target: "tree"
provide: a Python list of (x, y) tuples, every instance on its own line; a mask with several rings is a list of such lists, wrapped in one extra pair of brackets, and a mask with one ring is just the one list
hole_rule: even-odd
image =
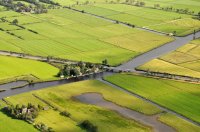
[(174, 37), (177, 33), (176, 31), (173, 31), (173, 32)]
[(141, 6), (145, 6), (145, 2), (140, 2), (139, 6), (140, 5)]
[(104, 65), (108, 65), (108, 63), (107, 59), (106, 59), (102, 61), (103, 66)]
[(17, 25), (18, 24), (18, 20), (16, 19), (15, 18), (12, 22), (13, 25)]
[(154, 4), (154, 8), (159, 8), (160, 6), (160, 4)]
[(200, 12), (198, 12), (198, 16), (200, 20)]

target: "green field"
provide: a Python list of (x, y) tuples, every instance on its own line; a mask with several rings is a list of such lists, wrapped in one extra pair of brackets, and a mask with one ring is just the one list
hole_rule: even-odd
[(17, 58), (14, 57), (0, 56), (0, 80), (3, 80), (11, 78), (15, 78), (19, 76), (31, 76), (35, 78), (40, 80), (44, 80), (55, 79), (55, 74), (56, 76), (59, 71), (58, 69), (54, 67), (49, 64), (42, 62), (32, 60)]
[[(141, 1), (145, 2), (145, 6), (150, 7), (154, 7), (155, 4), (159, 4), (161, 8), (162, 7), (172, 7), (178, 9), (189, 9), (191, 11), (195, 11), (193, 12), (198, 13), (200, 8), (200, 1), (198, 0), (141, 0)], [(80, 4), (84, 4), (87, 1), (91, 4), (98, 3), (102, 3), (107, 4), (111, 2), (111, 1), (115, 3), (120, 3), (118, 2), (122, 3), (126, 1), (124, 0), (119, 0), (121, 1), (113, 0), (115, 1), (109, 0), (107, 0), (107, 2), (103, 0), (80, 0), (78, 2), (79, 6)], [(59, 4), (68, 6), (77, 5), (77, 1), (75, 0), (67, 0), (69, 1), (63, 0), (53, 0), (56, 2), (61, 3)]]
[(97, 107), (93, 105), (89, 105), (81, 103), (72, 99), (73, 96), (79, 95), (83, 93), (94, 92), (101, 93), (105, 99), (137, 111), (141, 112), (145, 114), (151, 115), (162, 112), (158, 108), (142, 100), (121, 91), (113, 88), (95, 80), (85, 81), (69, 84), (63, 85), (42, 90), (35, 91), (18, 95), (12, 96), (5, 99), (15, 105), (16, 104), (25, 104), (29, 102), (36, 105), (39, 104), (43, 106), (47, 106), (48, 105), (33, 96), (33, 93), (56, 107), (61, 111), (66, 110), (71, 114), (71, 118), (63, 117), (59, 115), (59, 111), (55, 111), (51, 109), (44, 111), (40, 112), (38, 117), (36, 118), (36, 122), (44, 122), (47, 126), (51, 127), (56, 131), (82, 131), (76, 124), (87, 119), (97, 125), (100, 132), (107, 132), (113, 130), (117, 132), (128, 131), (134, 131), (139, 132), (150, 131), (150, 129), (132, 120), (127, 119), (120, 116), (116, 113), (100, 107)]
[(182, 119), (181, 118), (171, 114), (167, 113), (163, 114), (157, 119), (160, 121), (167, 124), (167, 125), (171, 126), (177, 130), (175, 131), (182, 132), (187, 132), (189, 131), (198, 132), (200, 131), (200, 127), (197, 126), (193, 124)]
[[(26, 13), (22, 14), (10, 11), (0, 11), (0, 17), (6, 17), (5, 19), (9, 21), (9, 22), (0, 22), (1, 28), (6, 31), (0, 31), (0, 50), (11, 51), (35, 55), (44, 56), (50, 56), (72, 60), (100, 63), (105, 59), (107, 59), (110, 65), (117, 65), (126, 61), (137, 55), (145, 52), (168, 42), (173, 40), (172, 38), (151, 33), (143, 31), (138, 29), (134, 29), (120, 25), (94, 17), (84, 14), (66, 9), (56, 9), (52, 10), (49, 10), (47, 14), (41, 14), (37, 15), (31, 14)], [(19, 25), (24, 27), (26, 29), (23, 29), (17, 26), (8, 24), (11, 22), (15, 19), (19, 20)], [(14, 36), (9, 34), (5, 32), (7, 31), (16, 35)], [(37, 33), (30, 32), (31, 29)]]
[[(2, 131), (11, 132), (15, 131), (16, 132), (38, 132), (32, 125), (27, 123), (28, 122), (13, 119), (5, 115), (4, 113), (0, 112), (0, 130)], [(1, 101), (0, 102), (0, 108), (1, 108), (6, 105)]]
[(129, 91), (137, 94), (155, 102), (162, 106), (163, 106), (176, 112), (180, 114), (197, 122), (200, 122), (200, 117), (199, 113), (200, 109), (199, 104), (200, 106), (200, 99), (199, 95), (200, 91), (200, 85), (198, 84), (193, 84), (180, 82), (176, 81), (157, 79), (149, 78), (140, 76), (124, 74), (116, 74), (112, 76), (105, 77), (105, 79)]
[(175, 51), (174, 51), (163, 56), (157, 59), (152, 60), (143, 65), (139, 67), (138, 68), (138, 69), (154, 71), (159, 72), (163, 72), (180, 75), (196, 77), (200, 78), (200, 39), (196, 39), (198, 40), (191, 41), (190, 43), (183, 46)]
[(198, 0), (142, 0), (147, 4), (145, 5), (153, 7), (155, 3), (156, 4), (160, 4), (161, 7), (172, 7), (178, 9), (188, 9), (195, 12), (196, 13), (198, 13), (200, 10), (199, 11), (200, 7), (200, 1)]
[(200, 21), (198, 20), (192, 19), (192, 15), (179, 14), (174, 12), (170, 12), (142, 7), (138, 7), (129, 5), (121, 4), (93, 4), (89, 5), (77, 6), (75, 8), (91, 13), (106, 17), (111, 19), (129, 23), (133, 24), (137, 26), (147, 28), (164, 32), (168, 33), (172, 33), (175, 31), (178, 36), (183, 36), (188, 34), (193, 33), (194, 30), (199, 30), (200, 28)]

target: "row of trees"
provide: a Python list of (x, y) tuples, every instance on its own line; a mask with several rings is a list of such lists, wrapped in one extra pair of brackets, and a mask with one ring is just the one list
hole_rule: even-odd
[[(0, 0), (0, 5), (4, 6), (8, 9), (15, 10), (13, 11), (20, 12), (29, 12), (39, 14), (43, 13), (47, 13), (47, 10), (44, 5), (38, 4), (36, 4), (36, 2), (31, 1), (34, 6), (32, 5), (25, 5), (24, 3), (20, 2), (14, 3), (13, 0)], [(27, 0), (27, 2), (31, 2), (28, 0)]]
[[(189, 8), (181, 9), (175, 8), (171, 6), (169, 7), (161, 7), (160, 4), (154, 4), (153, 8), (156, 9), (158, 9), (166, 11), (171, 11), (183, 14), (195, 15), (195, 12), (188, 9)], [(134, 5), (137, 6), (145, 6), (145, 2), (141, 1), (133, 0), (126, 0), (125, 3), (128, 4)], [(197, 16), (200, 16), (200, 12), (199, 12)], [(116, 0), (118, 1), (120, 0)]]
[(145, 2), (141, 1), (131, 0), (126, 0), (125, 3), (137, 6), (145, 6)]
[[(29, 12), (37, 14), (46, 13), (49, 11), (46, 9), (54, 9), (56, 7), (60, 6), (59, 3), (57, 3), (51, 0), (24, 0), (22, 0), (31, 4), (29, 5), (27, 5), (21, 2), (17, 2), (16, 4), (13, 0), (0, 0), (0, 5), (7, 7), (7, 9), (9, 9), (13, 10), (17, 12)], [(50, 5), (47, 6), (43, 4), (40, 3), (46, 3)]]

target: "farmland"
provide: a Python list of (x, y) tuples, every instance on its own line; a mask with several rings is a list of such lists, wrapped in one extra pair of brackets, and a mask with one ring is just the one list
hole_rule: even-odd
[(197, 14), (199, 11), (200, 5), (200, 1), (198, 0), (180, 0), (182, 1), (176, 0), (163, 0), (165, 1), (161, 0), (142, 0), (147, 4), (145, 5), (153, 7), (155, 3), (156, 4), (160, 4), (161, 7), (172, 7), (178, 9), (184, 9), (188, 8), (188, 9), (196, 12)]
[(22, 132), (28, 131), (33, 132), (125, 132), (200, 132), (200, 49), (200, 0), (94, 0), (4, 0), (0, 0), (0, 131), (13, 132), (11, 131)]
[(57, 74), (59, 70), (56, 68), (46, 63), (32, 60), (17, 58), (14, 57), (0, 56), (0, 80), (4, 80), (10, 78), (14, 78), (21, 76), (31, 76), (36, 79), (43, 80), (54, 79)]
[[(84, 14), (66, 9), (56, 9), (52, 10), (49, 10), (47, 14), (41, 14), (37, 15), (25, 13), (22, 14), (10, 11), (0, 11), (0, 17), (6, 17), (6, 22), (0, 22), (3, 31), (0, 31), (1, 41), (0, 45), (0, 50), (8, 51), (12, 51), (22, 53), (34, 55), (45, 56), (50, 56), (72, 60), (80, 61), (84, 61), (96, 63), (101, 63), (103, 59), (107, 59), (110, 65), (117, 65), (126, 61), (135, 56), (145, 52), (173, 40), (173, 38), (152, 33), (137, 29), (134, 29), (120, 25), (94, 17)], [(10, 24), (14, 19), (18, 19), (18, 26)], [(141, 36), (146, 36), (142, 41)]]
[[(36, 119), (36, 123), (38, 122), (42, 122), (48, 126), (53, 128), (56, 131), (61, 131), (65, 130), (72, 131), (83, 131), (76, 124), (87, 119), (97, 125), (99, 131), (106, 131), (113, 130), (121, 132), (122, 131), (137, 131), (141, 132), (146, 131), (151, 131), (148, 127), (142, 125), (132, 120), (127, 119), (120, 116), (116, 113), (106, 109), (92, 105), (87, 105), (79, 102), (72, 99), (73, 96), (79, 95), (83, 93), (89, 93), (94, 92), (101, 93), (105, 99), (109, 100), (118, 104), (143, 113), (150, 115), (155, 114), (161, 112), (158, 108), (154, 106), (135, 97), (120, 91), (95, 80), (86, 81), (64, 85), (59, 86), (50, 88), (17, 95), (5, 99), (10, 102), (14, 105), (19, 104), (26, 104), (30, 102), (35, 105), (48, 106), (48, 105), (34, 96), (32, 95), (36, 95), (49, 103), (59, 109), (56, 111), (50, 108), (48, 110), (40, 112)], [(64, 111), (64, 110), (68, 111), (72, 116), (69, 118), (64, 117), (59, 114), (59, 111)], [(121, 99), (118, 101), (119, 95)]]
[(159, 72), (163, 72), (180, 75), (196, 77), (200, 77), (200, 68), (199, 70), (200, 64), (200, 51), (199, 53), (200, 45), (200, 39), (196, 39), (198, 40), (194, 40), (187, 44), (174, 51), (163, 56), (157, 59), (155, 59), (137, 68), (144, 70), (147, 70)]
[(178, 131), (182, 132), (186, 132), (191, 131), (198, 132), (200, 128), (199, 127), (194, 125), (194, 124), (188, 122), (174, 115), (167, 113), (165, 113), (159, 117), (158, 120), (159, 120), (173, 127)]
[(128, 5), (122, 4), (91, 4), (93, 5), (84, 6), (86, 5), (80, 6), (76, 6), (75, 8), (91, 13), (106, 17), (111, 19), (120, 21), (136, 25), (136, 26), (143, 27), (168, 33), (172, 33), (176, 30), (176, 35), (181, 36), (183, 36), (193, 32), (195, 30), (199, 30), (200, 26), (200, 22), (198, 20), (192, 19), (192, 15), (180, 14), (173, 12), (169, 12), (161, 10), (147, 8)]
[(105, 79), (131, 92), (135, 93), (155, 102), (162, 106), (177, 112), (178, 113), (197, 122), (200, 122), (199, 109), (199, 99), (200, 101), (199, 95), (200, 85), (198, 84), (193, 84), (174, 81), (169, 80), (155, 79), (140, 76), (124, 74), (116, 74), (112, 76), (105, 77)]
[[(150, 7), (154, 7), (155, 4), (159, 4), (161, 8), (162, 7), (172, 7), (176, 9), (188, 9), (195, 12), (196, 13), (200, 12), (199, 11), (200, 6), (200, 2), (197, 0), (180, 0), (182, 1), (178, 0), (143, 0), (141, 1), (145, 2), (145, 6)], [(60, 3), (62, 5), (68, 6), (77, 5), (77, 2), (77, 1), (73, 0), (66, 1), (64, 0), (53, 0), (56, 2)], [(111, 3), (112, 0), (108, 0), (106, 1), (102, 0), (98, 0), (92, 1), (94, 0), (89, 0), (87, 1), (91, 4), (96, 3), (102, 3), (106, 4)], [(80, 0), (82, 1), (78, 1), (78, 3), (79, 4), (85, 4), (86, 2), (86, 0)], [(126, 1), (125, 0), (122, 0), (118, 1), (113, 1), (113, 3), (118, 3), (118, 2), (122, 3)]]

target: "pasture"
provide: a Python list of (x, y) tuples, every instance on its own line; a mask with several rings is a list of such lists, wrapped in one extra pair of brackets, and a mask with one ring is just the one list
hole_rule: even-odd
[[(36, 118), (36, 122), (44, 122), (47, 126), (51, 127), (56, 131), (81, 131), (77, 124), (84, 120), (89, 120), (94, 124), (98, 126), (99, 131), (106, 131), (114, 130), (118, 132), (125, 131), (130, 131), (143, 132), (151, 130), (147, 127), (132, 120), (126, 119), (114, 112), (103, 108), (92, 105), (83, 104), (75, 100), (71, 97), (85, 93), (94, 92), (101, 93), (105, 99), (111, 101), (115, 103), (129, 108), (140, 112), (146, 114), (151, 115), (162, 112), (158, 108), (142, 100), (121, 91), (113, 88), (96, 80), (92, 80), (88, 81), (85, 81), (63, 85), (46, 89), (31, 92), (13, 96), (5, 99), (15, 105), (16, 104), (25, 104), (30, 102), (35, 105), (39, 104), (42, 106), (48, 106), (48, 105), (34, 96), (33, 94), (38, 96), (58, 109), (57, 111), (50, 109), (40, 112), (38, 117)], [(65, 110), (71, 114), (71, 118), (63, 117), (59, 114), (59, 111), (63, 111)]]
[[(0, 22), (4, 31), (0, 31), (1, 38), (1, 42), (0, 50), (11, 51), (35, 55), (44, 56), (50, 56), (72, 60), (81, 61), (91, 62), (96, 63), (101, 63), (103, 59), (107, 59), (110, 65), (117, 65), (126, 61), (140, 54), (173, 40), (173, 38), (168, 37), (151, 33), (141, 30), (127, 27), (107, 21), (88, 15), (66, 9), (56, 9), (52, 10), (49, 10), (47, 14), (41, 14), (37, 15), (25, 13), (22, 14), (10, 11), (4, 11), (0, 12), (0, 17), (4, 17), (6, 13), (8, 15), (5, 19), (9, 22)], [(24, 28), (14, 25), (9, 24), (15, 19), (19, 21), (18, 25), (22, 26)]]
[(177, 36), (183, 36), (188, 34), (193, 33), (194, 30), (199, 30), (200, 28), (200, 21), (198, 20), (192, 19), (192, 15), (180, 14), (173, 12), (169, 12), (161, 10), (142, 7), (133, 6), (124, 4), (90, 4), (92, 5), (87, 5), (75, 6), (76, 9), (83, 10), (87, 12), (99, 15), (108, 18), (132, 24), (139, 27), (142, 27), (151, 29), (167, 33), (172, 33), (175, 31)]
[(0, 80), (3, 80), (11, 78), (15, 79), (16, 77), (23, 76), (31, 76), (37, 80), (44, 80), (55, 79), (55, 74), (56, 76), (59, 71), (58, 69), (54, 67), (49, 64), (42, 62), (32, 60), (17, 58), (14, 57), (0, 56)]
[(162, 106), (172, 110), (180, 114), (197, 122), (200, 122), (200, 117), (199, 113), (200, 109), (199, 104), (200, 106), (200, 99), (199, 95), (200, 91), (200, 85), (198, 84), (193, 84), (182, 82), (174, 81), (170, 80), (156, 79), (140, 76), (128, 74), (116, 74), (112, 76), (105, 77), (106, 80), (119, 86), (129, 91), (137, 94), (145, 98), (155, 102)]
[(183, 46), (178, 49), (177, 50), (167, 54), (157, 59), (152, 60), (143, 65), (139, 67), (138, 68), (138, 69), (154, 71), (159, 72), (163, 72), (180, 75), (196, 77), (200, 78), (200, 51), (199, 53), (200, 47), (200, 39), (198, 39), (190, 42), (190, 43)]

